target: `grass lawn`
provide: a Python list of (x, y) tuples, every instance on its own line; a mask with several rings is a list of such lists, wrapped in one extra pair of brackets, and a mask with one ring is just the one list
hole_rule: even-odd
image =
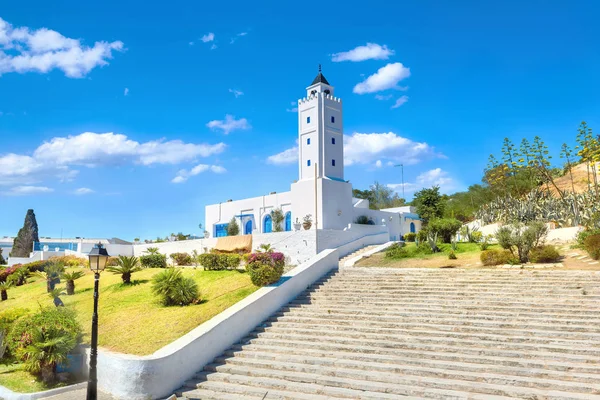
[[(99, 307), (99, 346), (109, 350), (138, 355), (148, 355), (183, 335), (258, 289), (251, 282), (248, 274), (236, 271), (204, 271), (199, 269), (183, 268), (183, 274), (194, 278), (198, 284), (202, 300), (200, 304), (181, 307), (163, 307), (151, 292), (151, 278), (163, 269), (145, 269), (132, 275), (132, 285), (122, 285), (120, 276), (105, 272), (101, 273)], [(79, 321), (84, 331), (83, 343), (89, 343), (93, 305), (93, 274), (88, 269), (85, 276), (75, 281), (75, 296), (60, 296), (65, 305), (74, 307)], [(31, 283), (8, 290), (8, 300), (0, 303), (0, 311), (15, 307), (35, 310), (40, 306), (52, 306), (53, 302), (46, 292), (46, 282), (36, 277), (29, 279)], [(64, 288), (64, 280), (57, 286)], [(0, 374), (0, 385), (5, 383)]]
[(16, 392), (34, 392), (48, 390), (41, 381), (37, 381), (35, 377), (28, 372), (24, 370), (22, 364), (0, 364), (0, 384)]
[[(423, 268), (430, 267), (434, 268), (447, 267), (464, 267), (468, 265), (471, 267), (481, 267), (480, 265), (476, 265), (479, 260), (481, 250), (478, 243), (457, 243), (457, 249), (455, 253), (458, 259), (454, 260), (447, 259), (451, 249), (451, 244), (439, 244), (440, 253), (428, 254), (413, 253), (412, 251), (417, 248), (415, 242), (406, 244), (406, 248), (412, 256), (400, 259), (385, 259), (385, 251), (362, 259), (355, 266), (372, 267), (414, 268)], [(498, 248), (498, 245), (489, 245), (488, 249)]]

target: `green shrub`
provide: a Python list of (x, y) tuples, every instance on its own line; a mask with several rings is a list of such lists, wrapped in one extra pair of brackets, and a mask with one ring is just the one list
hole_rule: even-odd
[(204, 253), (198, 256), (199, 263), (203, 266), (205, 270), (231, 270), (236, 269), (239, 267), (241, 260), (241, 256), (237, 254), (207, 253)]
[(477, 243), (481, 242), (483, 238), (483, 233), (480, 231), (472, 231), (470, 237), (470, 242)]
[(452, 260), (456, 260), (457, 258), (456, 254), (455, 254), (454, 250), (451, 250), (448, 256), (449, 259)]
[(581, 230), (577, 235), (577, 241), (578, 247), (585, 249), (585, 241), (588, 236), (596, 235), (600, 235), (600, 229), (584, 229), (586, 230)]
[(158, 254), (152, 254), (144, 255), (139, 258), (140, 264), (145, 268), (167, 268), (166, 256), (162, 254), (156, 253)]
[(560, 261), (560, 255), (554, 246), (550, 245), (546, 245), (544, 246), (536, 247), (530, 251), (529, 258), (531, 262), (536, 263), (552, 263)]
[(434, 219), (430, 220), (427, 226), (429, 232), (434, 235), (437, 234), (438, 238), (442, 240), (442, 242), (446, 243), (450, 243), (459, 230), (461, 228), (462, 224), (459, 220), (451, 218), (441, 218), (439, 219)]
[(425, 242), (427, 241), (428, 233), (428, 229), (426, 228), (424, 228), (417, 232), (416, 241), (417, 239), (419, 243)]
[(359, 216), (358, 216), (355, 221), (356, 224), (361, 224), (365, 225), (369, 224), (369, 219), (367, 216), (363, 215)]
[(586, 250), (592, 259), (596, 260), (600, 260), (600, 234), (596, 234), (594, 235), (590, 235), (585, 238), (584, 245)]
[(172, 306), (176, 305), (183, 306), (198, 302), (199, 298), (199, 294), (198, 287), (194, 279), (188, 277), (184, 277), (180, 269), (169, 268), (154, 276), (152, 284), (152, 292), (161, 298), (162, 304), (166, 306)]
[(285, 258), (283, 254), (278, 252), (273, 252), (269, 253), (252, 253), (248, 258), (246, 268), (250, 276), (252, 283), (257, 286), (265, 286), (279, 281), (283, 273), (285, 265)]
[(410, 232), (411, 233), (406, 233), (404, 236), (404, 241), (409, 242), (415, 242), (416, 236), (417, 236), (416, 233)]
[(24, 352), (26, 348), (35, 343), (35, 336), (38, 329), (49, 331), (51, 330), (61, 332), (61, 334), (76, 341), (79, 340), (81, 333), (81, 328), (78, 322), (74, 311), (66, 307), (47, 307), (33, 314), (26, 315), (15, 321), (7, 337), (7, 342), (8, 348), (11, 354), (21, 361), (25, 361)]
[(89, 260), (85, 258), (81, 258), (74, 255), (67, 255), (65, 256), (61, 256), (51, 257), (48, 261), (56, 263), (60, 263), (67, 267), (72, 267), (70, 268), (79, 267), (85, 267), (85, 268), (89, 267)]
[(9, 332), (11, 328), (13, 323), (20, 318), (28, 314), (31, 310), (24, 308), (11, 308), (0, 312), (0, 331), (5, 333)]
[(47, 266), (53, 263), (52, 262), (48, 260), (39, 260), (41, 261), (36, 261), (28, 263), (23, 265), (23, 267), (25, 267), (31, 272), (40, 272), (44, 271), (46, 266)]
[(400, 259), (409, 257), (410, 255), (409, 251), (403, 246), (399, 243), (394, 243), (386, 249), (385, 254), (385, 258), (392, 259)]
[(507, 264), (512, 264), (515, 260), (513, 255), (509, 250), (489, 249), (481, 252), (480, 257), (481, 262), (485, 266), (491, 266)]
[(511, 251), (514, 255), (518, 257), (519, 262), (524, 263), (528, 262), (531, 250), (535, 248), (543, 246), (547, 231), (547, 226), (542, 222), (535, 221), (525, 225), (521, 223), (516, 223), (499, 228), (496, 233), (496, 238), (501, 247)]
[(188, 266), (192, 264), (192, 258), (189, 253), (182, 252), (180, 253), (174, 253), (170, 255), (170, 257), (176, 265), (181, 266)]

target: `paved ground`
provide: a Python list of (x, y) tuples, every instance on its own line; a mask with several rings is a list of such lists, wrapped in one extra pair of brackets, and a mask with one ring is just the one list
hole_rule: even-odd
[[(86, 394), (87, 390), (85, 389), (81, 389), (79, 390), (73, 391), (45, 398), (45, 400), (82, 400), (86, 398)], [(98, 400), (113, 400), (115, 399), (111, 396), (102, 392), (98, 392)]]

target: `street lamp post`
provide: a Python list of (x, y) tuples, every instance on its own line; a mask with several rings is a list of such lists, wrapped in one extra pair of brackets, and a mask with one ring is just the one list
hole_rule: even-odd
[(406, 201), (405, 194), (404, 184), (403, 169), (403, 164), (397, 164), (399, 165), (395, 165), (395, 167), (401, 167), (402, 190), (402, 194), (403, 194), (402, 198)]
[(89, 375), (86, 400), (97, 400), (97, 356), (98, 334), (98, 309), (99, 287), (100, 272), (102, 272), (106, 266), (109, 255), (107, 251), (101, 243), (99, 243), (89, 252), (89, 260), (90, 268), (95, 275), (94, 288), (94, 307), (92, 319), (91, 350), (90, 354)]

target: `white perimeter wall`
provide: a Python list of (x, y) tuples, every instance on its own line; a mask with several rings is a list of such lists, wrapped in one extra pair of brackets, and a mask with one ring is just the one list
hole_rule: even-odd
[(338, 266), (339, 255), (337, 250), (326, 250), (290, 271), (275, 285), (262, 288), (180, 338), (149, 356), (136, 356), (109, 352), (99, 349), (97, 365), (99, 388), (119, 398), (137, 400), (152, 398), (163, 398), (171, 394), (196, 373), (231, 346), (243, 338), (280, 308), (292, 300), (317, 280)]

